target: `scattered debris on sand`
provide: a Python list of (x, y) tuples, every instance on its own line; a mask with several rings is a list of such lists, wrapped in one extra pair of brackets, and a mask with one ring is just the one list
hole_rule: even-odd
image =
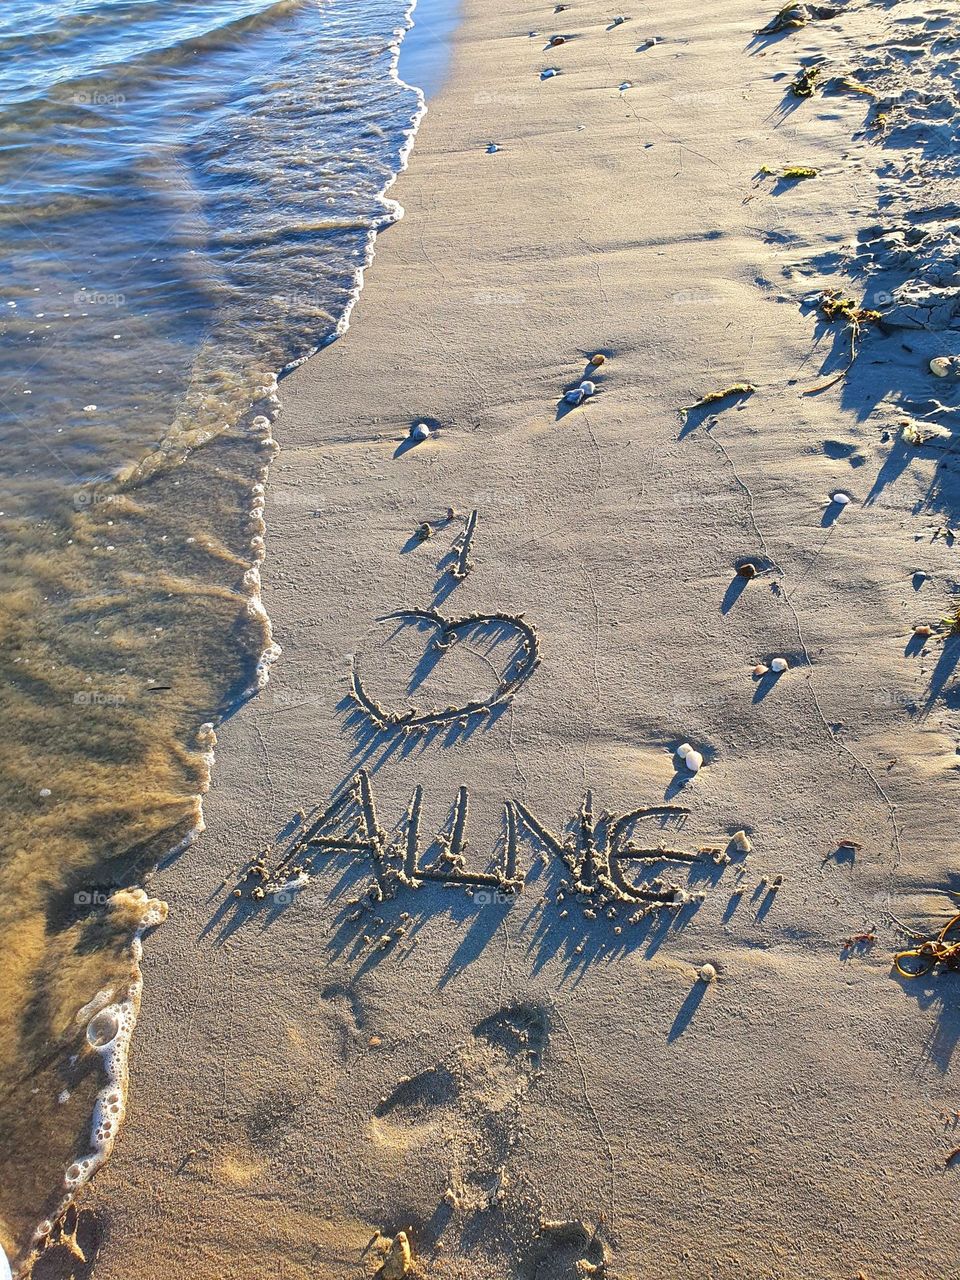
[(789, 4), (782, 8), (768, 24), (756, 32), (757, 35), (767, 35), (804, 28), (811, 20), (824, 20), (836, 17), (840, 12), (840, 8), (832, 6), (801, 4)]
[(733, 383), (719, 390), (708, 393), (690, 405), (678, 410), (682, 422), (686, 421), (688, 415), (695, 410), (711, 406), (733, 398), (742, 399), (755, 393), (757, 389), (755, 385), (746, 381)]
[(801, 99), (806, 99), (813, 96), (815, 86), (820, 74), (820, 69), (815, 66), (802, 69), (791, 85), (791, 91), (794, 96)]

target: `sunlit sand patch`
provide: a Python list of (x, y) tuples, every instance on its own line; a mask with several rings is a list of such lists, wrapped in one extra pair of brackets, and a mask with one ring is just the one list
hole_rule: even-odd
[(222, 1182), (234, 1187), (247, 1188), (251, 1186), (260, 1178), (266, 1167), (265, 1163), (249, 1155), (225, 1153), (217, 1157), (212, 1164), (214, 1176)]

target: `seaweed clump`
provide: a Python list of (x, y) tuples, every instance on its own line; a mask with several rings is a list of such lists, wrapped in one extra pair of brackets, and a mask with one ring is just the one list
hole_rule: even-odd
[(782, 8), (768, 24), (757, 32), (758, 35), (769, 35), (804, 28), (810, 20), (821, 20), (835, 17), (840, 13), (840, 9), (834, 6), (795, 4), (788, 4)]
[(791, 85), (791, 91), (794, 96), (801, 99), (810, 99), (813, 95), (814, 87), (820, 73), (818, 67), (809, 67), (802, 70)]
[(724, 388), (706, 394), (689, 406), (683, 407), (678, 411), (682, 422), (686, 421), (687, 415), (691, 412), (715, 404), (732, 397), (742, 398), (752, 395), (757, 389), (753, 384), (745, 381), (731, 384)]
[(859, 331), (867, 324), (879, 322), (883, 317), (879, 311), (858, 306), (854, 299), (847, 296), (839, 289), (832, 289), (822, 292), (817, 306), (822, 314), (829, 322), (839, 319), (845, 320)]

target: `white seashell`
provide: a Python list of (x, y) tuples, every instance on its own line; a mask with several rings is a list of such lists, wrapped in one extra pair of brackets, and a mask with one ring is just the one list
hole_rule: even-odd
[(752, 851), (752, 842), (745, 830), (741, 829), (734, 833), (731, 838), (731, 842), (738, 851), (744, 853), (748, 853)]
[(83, 407), (83, 412), (87, 413), (91, 413), (96, 411), (97, 407), (95, 404), (90, 404)]
[(429, 438), (431, 434), (431, 428), (425, 423), (421, 422), (414, 425), (410, 432), (410, 438), (417, 442), (422, 442)]
[(49, 798), (52, 794), (51, 788), (43, 787), (39, 792), (39, 796), (42, 798)]
[(690, 753), (693, 749), (692, 745), (688, 743), (682, 743), (677, 749), (676, 754), (683, 758)]
[(837, 491), (831, 495), (831, 502), (841, 506), (844, 506), (850, 503), (852, 499), (849, 495), (842, 491)]
[(684, 758), (684, 763), (688, 771), (692, 773), (697, 773), (700, 769), (703, 763), (703, 758), (702, 754), (695, 750), (691, 750)]
[(579, 389), (586, 398), (595, 394), (597, 389), (595, 383), (589, 380), (585, 380), (581, 382)]
[(577, 387), (566, 392), (563, 397), (565, 402), (574, 405), (578, 405), (584, 400), (584, 394), (581, 388)]
[(771, 671), (778, 673), (785, 672), (788, 668), (788, 663), (786, 659), (782, 657), (776, 657), (771, 660), (770, 667)]
[(708, 984), (714, 981), (717, 976), (717, 971), (715, 966), (710, 963), (705, 963), (699, 970), (698, 975), (701, 981)]
[(941, 357), (932, 358), (929, 363), (929, 369), (934, 375), (942, 378), (949, 376), (952, 371), (953, 365), (953, 360), (949, 357)]

